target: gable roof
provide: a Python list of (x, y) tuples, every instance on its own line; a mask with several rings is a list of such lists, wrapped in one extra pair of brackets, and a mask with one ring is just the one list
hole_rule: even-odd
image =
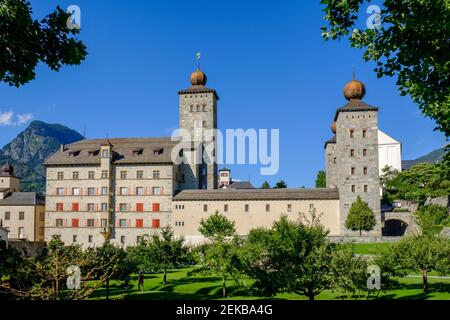
[(379, 145), (388, 144), (400, 144), (400, 142), (396, 140), (382, 131), (378, 129), (378, 143)]
[(336, 135), (335, 135), (327, 141), (325, 143), (324, 147), (325, 149), (327, 145), (330, 144), (335, 144), (336, 142)]
[(226, 188), (231, 189), (254, 189), (254, 187), (251, 183), (250, 181), (235, 181), (237, 182), (233, 182)]
[(358, 99), (351, 99), (347, 104), (342, 107), (337, 109), (335, 114), (334, 121), (336, 121), (340, 112), (349, 112), (368, 111), (378, 111), (378, 107), (376, 107), (369, 105), (363, 101)]
[(14, 192), (9, 196), (4, 199), (0, 200), (0, 206), (16, 206), (21, 205), (25, 206), (40, 205), (45, 205), (45, 199), (44, 197), (39, 195), (35, 192)]
[(209, 201), (232, 200), (312, 200), (339, 200), (338, 188), (318, 188), (316, 189), (227, 189), (205, 190), (184, 190), (180, 192), (173, 197), (173, 201)]
[[(100, 152), (94, 153), (92, 152), (100, 150), (102, 145), (111, 145), (113, 153), (112, 162), (118, 164), (132, 164), (159, 163), (172, 163), (171, 154), (173, 147), (179, 142), (170, 140), (172, 138), (164, 137), (162, 138), (125, 138), (103, 139), (82, 140), (65, 146), (64, 151), (59, 150), (49, 157), (45, 162), (46, 166), (56, 165), (85, 164), (91, 164), (93, 165), (100, 164), (101, 158)], [(140, 152), (135, 152), (138, 148)]]

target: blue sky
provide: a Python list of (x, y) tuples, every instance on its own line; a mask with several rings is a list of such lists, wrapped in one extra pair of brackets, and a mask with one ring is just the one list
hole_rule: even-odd
[[(258, 187), (265, 179), (272, 184), (283, 178), (290, 187), (313, 186), (317, 171), (324, 168), (324, 142), (332, 136), (330, 125), (336, 109), (346, 103), (342, 93), (343, 86), (352, 76), (352, 65), (356, 70), (356, 77), (367, 85), (366, 102), (380, 107), (379, 128), (403, 143), (403, 159), (412, 159), (445, 145), (444, 134), (433, 131), (433, 121), (424, 118), (409, 97), (401, 97), (392, 78), (377, 79), (373, 70), (374, 64), (362, 61), (362, 52), (349, 47), (347, 41), (325, 42), (321, 37), (320, 27), (324, 24), (321, 1), (300, 1), (296, 0), (276, 1), (185, 1), (180, 0), (140, 1), (136, 0), (120, 1), (95, 0), (45, 1), (31, 0), (35, 18), (41, 18), (58, 4), (64, 8), (72, 4), (80, 5), (82, 16), (82, 31), (80, 36), (87, 46), (89, 55), (80, 66), (62, 68), (60, 72), (52, 72), (45, 66), (38, 66), (37, 79), (19, 89), (0, 84), (0, 114), (14, 112), (10, 125), (0, 125), (0, 146), (6, 144), (25, 128), (27, 123), (19, 124), (17, 116), (32, 114), (34, 119), (66, 125), (82, 133), (85, 124), (88, 138), (103, 137), (135, 137), (168, 136), (178, 124), (178, 90), (189, 86), (189, 75), (196, 67), (195, 52), (202, 51), (202, 68), (208, 76), (208, 86), (217, 90), (220, 97), (218, 109), (219, 128), (280, 128), (280, 172), (275, 176), (260, 177), (258, 165), (231, 165), (233, 177), (244, 180), (249, 179)], [(368, 15), (362, 12), (360, 27), (364, 27)]]

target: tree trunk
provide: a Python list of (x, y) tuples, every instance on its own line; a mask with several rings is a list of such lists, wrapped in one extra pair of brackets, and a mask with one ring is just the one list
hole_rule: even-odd
[(224, 299), (226, 296), (226, 279), (227, 278), (223, 277), (222, 282), (222, 293)]
[(428, 287), (427, 274), (427, 270), (425, 269), (423, 270), (422, 270), (423, 286), (424, 293), (427, 293), (428, 291)]
[(110, 288), (109, 283), (109, 277), (106, 281), (106, 300), (109, 300), (109, 288), (110, 290), (109, 286)]
[(361, 237), (362, 234), (362, 230), (359, 230), (359, 234)]
[(163, 280), (163, 284), (166, 285), (167, 275), (167, 270), (168, 269), (164, 268)]

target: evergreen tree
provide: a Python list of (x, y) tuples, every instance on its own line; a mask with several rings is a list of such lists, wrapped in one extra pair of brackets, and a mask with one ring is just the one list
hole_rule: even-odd
[(372, 210), (369, 206), (368, 203), (361, 200), (359, 195), (356, 200), (352, 205), (349, 211), (347, 218), (345, 222), (345, 227), (353, 231), (359, 231), (360, 236), (363, 231), (371, 231), (376, 224), (376, 219), (375, 215)]

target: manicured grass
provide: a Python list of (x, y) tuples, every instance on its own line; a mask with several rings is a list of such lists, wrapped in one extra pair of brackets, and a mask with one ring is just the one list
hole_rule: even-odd
[(354, 253), (357, 254), (376, 254), (378, 250), (385, 248), (390, 245), (392, 244), (390, 243), (385, 243), (379, 242), (381, 243), (356, 243), (352, 246), (354, 246)]
[[(122, 281), (111, 281), (110, 294), (110, 299), (143, 300), (208, 300), (221, 299), (221, 280), (209, 277), (200, 277), (190, 278), (186, 276), (189, 269), (182, 269), (173, 271), (168, 274), (168, 283), (164, 286), (162, 283), (162, 274), (149, 274), (145, 276), (145, 290), (141, 292), (137, 290), (137, 277), (133, 276), (130, 282), (131, 287), (127, 293), (122, 286)], [(377, 298), (373, 293), (368, 299), (429, 299), (450, 300), (450, 279), (429, 279), (430, 292), (427, 294), (423, 294), (422, 289), (421, 278), (404, 278), (400, 280), (401, 282), (401, 288), (385, 292), (380, 292)], [(241, 286), (237, 287), (234, 281), (227, 281), (228, 299), (249, 299), (247, 300), (263, 299), (304, 300), (305, 297), (294, 294), (279, 294), (271, 298), (265, 297), (252, 296), (249, 289), (245, 287), (245, 281), (241, 279)], [(352, 297), (327, 290), (315, 298), (324, 300), (337, 299), (366, 299), (367, 293), (362, 292), (360, 297)], [(93, 299), (105, 299), (106, 288), (102, 287), (94, 293)], [(247, 286), (251, 282), (247, 280)]]

